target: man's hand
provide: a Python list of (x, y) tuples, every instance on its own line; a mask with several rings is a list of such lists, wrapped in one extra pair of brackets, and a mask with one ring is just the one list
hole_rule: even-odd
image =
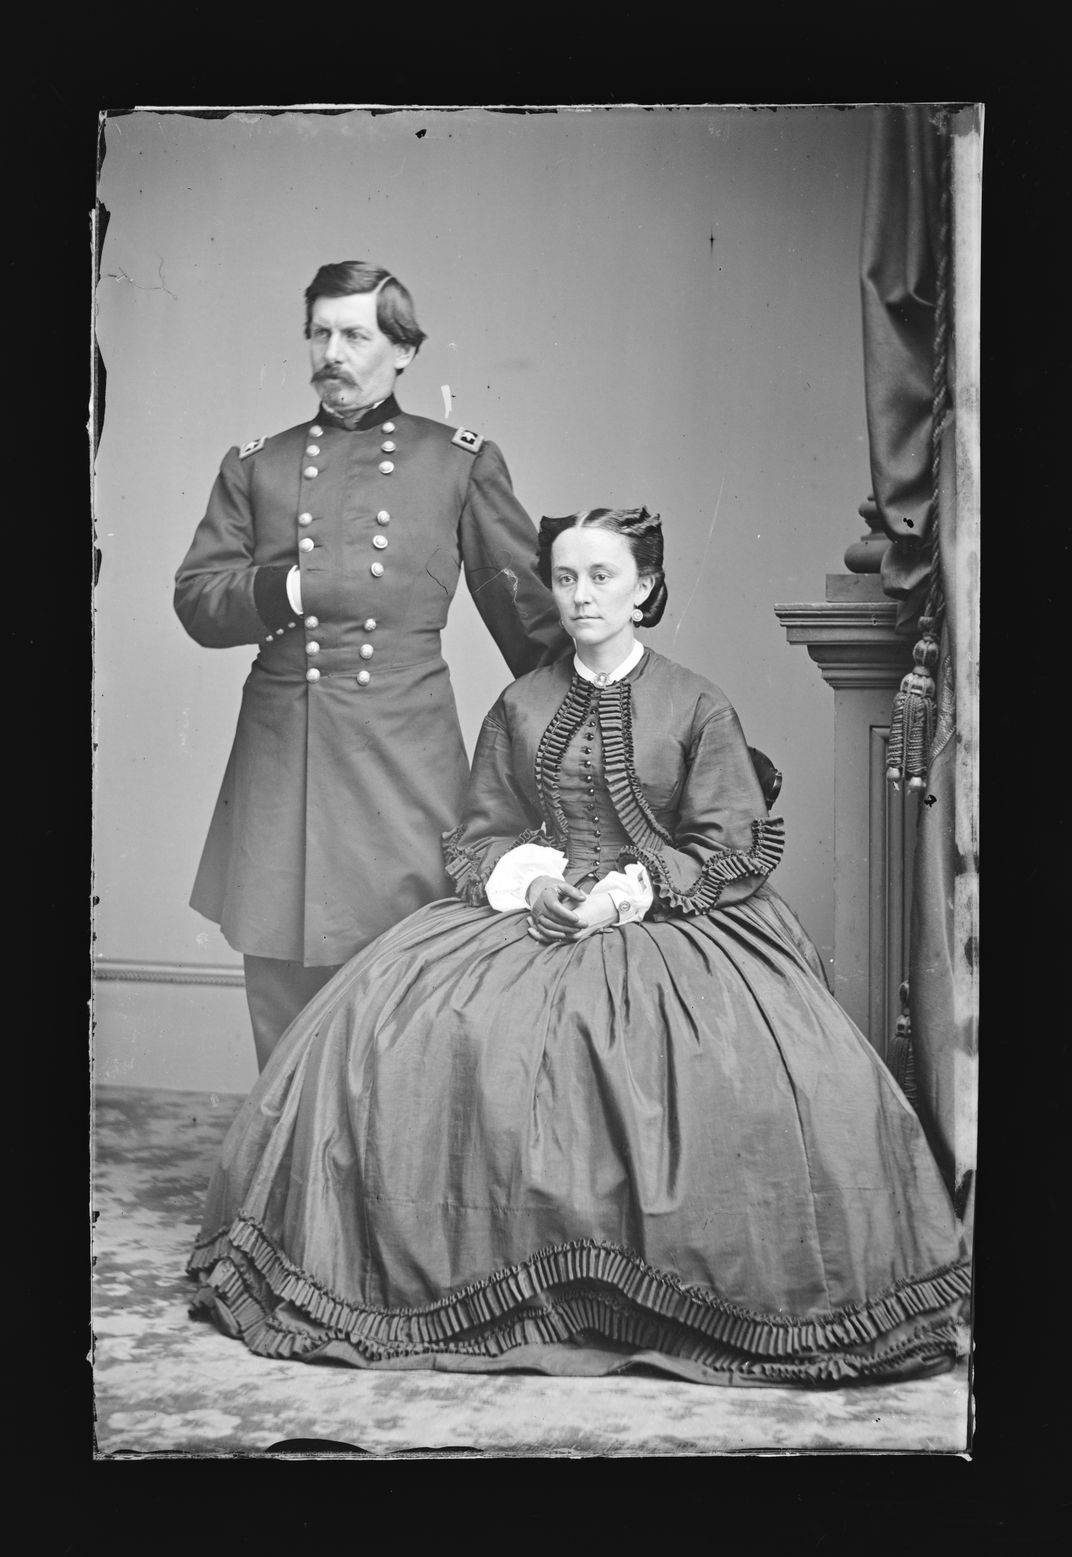
[(526, 894), (530, 909), (528, 933), (537, 939), (548, 943), (573, 939), (585, 923), (579, 915), (567, 906), (570, 902), (581, 903), (586, 902), (586, 894), (579, 889), (557, 878), (541, 875), (531, 883)]

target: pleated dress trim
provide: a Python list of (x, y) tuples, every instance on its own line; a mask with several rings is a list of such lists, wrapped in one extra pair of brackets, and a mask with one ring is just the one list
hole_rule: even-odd
[[(674, 847), (673, 837), (660, 823), (651, 808), (636, 771), (632, 727), (632, 687), (626, 678), (601, 688), (574, 673), (567, 694), (542, 735), (535, 758), (535, 784), (544, 820), (542, 828), (524, 830), (508, 847), (538, 841), (568, 853), (569, 825), (560, 798), (560, 773), (569, 744), (590, 715), (598, 720), (603, 745), (604, 781), (611, 803), (632, 847), (619, 853), (617, 867), (636, 861), (645, 865), (659, 899), (670, 908), (689, 914), (703, 914), (716, 906), (726, 884), (747, 877), (767, 878), (779, 864), (785, 845), (783, 817), (753, 819), (751, 849), (719, 852), (700, 866), (698, 879), (686, 888), (675, 882), (661, 849)], [(471, 907), (485, 903), (485, 886), (498, 857), (461, 845), (462, 823), (444, 838), (445, 868), (455, 883), (458, 896)]]
[(510, 849), (538, 841), (546, 844), (548, 840), (543, 828), (524, 829), (505, 849), (498, 851), (494, 858), (458, 843), (465, 824), (461, 823), (443, 838), (445, 870), (454, 882), (458, 898), (469, 907), (487, 906), (486, 886), (495, 864)]
[(646, 867), (661, 900), (670, 907), (691, 915), (703, 914), (716, 906), (726, 885), (734, 880), (755, 876), (767, 878), (779, 863), (784, 849), (784, 819), (779, 818), (753, 819), (751, 824), (753, 841), (750, 851), (728, 851), (708, 859), (701, 868), (697, 882), (687, 890), (681, 890), (671, 880), (660, 855), (639, 847), (632, 852), (623, 850), (619, 856), (619, 866), (635, 858)]
[(883, 1377), (942, 1358), (953, 1361), (958, 1345), (958, 1311), (971, 1292), (967, 1260), (895, 1284), (865, 1301), (801, 1318), (751, 1311), (650, 1267), (627, 1247), (580, 1239), (543, 1249), (524, 1262), (498, 1271), (425, 1306), (390, 1309), (351, 1303), (289, 1261), (258, 1222), (241, 1215), (228, 1230), (199, 1240), (189, 1266), (191, 1273), (211, 1269), (192, 1305), (208, 1311), (259, 1355), (300, 1358), (340, 1343), (369, 1364), (428, 1355), (500, 1356), (519, 1346), (559, 1344), (595, 1332), (608, 1342), (688, 1361), (706, 1371), (773, 1383), (832, 1384)]

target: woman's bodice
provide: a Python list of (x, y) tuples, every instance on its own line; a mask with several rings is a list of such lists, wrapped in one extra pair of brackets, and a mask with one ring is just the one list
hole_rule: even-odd
[(706, 680), (649, 650), (628, 675), (599, 689), (561, 661), (531, 673), (508, 688), (485, 721), (477, 746), (465, 816), (445, 840), (446, 867), (464, 901), (478, 904), (497, 861), (508, 849), (530, 843), (549, 845), (567, 855), (566, 879), (577, 884), (620, 868), (622, 852), (647, 868), (664, 909), (698, 914), (750, 895), (777, 864), (784, 842), (782, 818), (769, 818), (740, 723), (725, 694)]
[(630, 839), (618, 818), (605, 784), (602, 740), (593, 702), (584, 722), (569, 742), (558, 771), (558, 796), (561, 810), (568, 824), (568, 836), (562, 847), (567, 856), (566, 879), (575, 884), (589, 877), (597, 879), (614, 869), (619, 851), (630, 845)]

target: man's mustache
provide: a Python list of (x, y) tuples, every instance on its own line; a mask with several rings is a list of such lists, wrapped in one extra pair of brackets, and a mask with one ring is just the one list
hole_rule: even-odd
[(314, 372), (312, 382), (317, 383), (327, 381), (340, 381), (352, 385), (356, 385), (356, 381), (349, 373), (342, 369), (325, 367)]

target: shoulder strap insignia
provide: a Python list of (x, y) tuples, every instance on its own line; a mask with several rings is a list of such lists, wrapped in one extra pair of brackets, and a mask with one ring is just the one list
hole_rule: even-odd
[(266, 444), (266, 437), (262, 437), (246, 442), (239, 450), (239, 458), (244, 459), (258, 452)]
[(475, 455), (479, 451), (484, 441), (484, 436), (466, 428), (459, 428), (452, 439), (452, 443)]

